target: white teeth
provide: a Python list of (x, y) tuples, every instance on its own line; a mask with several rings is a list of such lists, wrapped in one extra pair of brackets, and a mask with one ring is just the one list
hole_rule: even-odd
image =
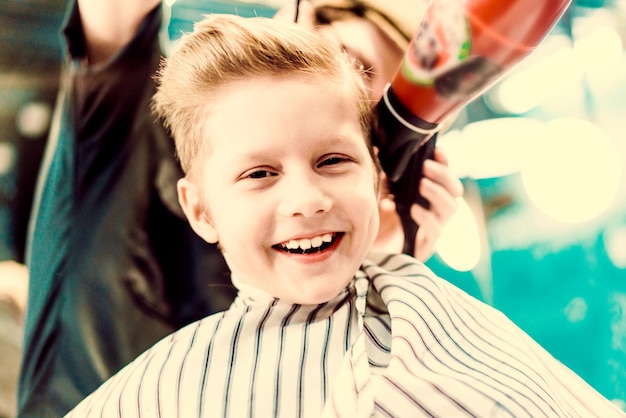
[(311, 239), (311, 243), (312, 247), (319, 247), (322, 245), (323, 241), (322, 237), (321, 236), (317, 236)]
[(307, 250), (312, 248), (316, 248), (320, 247), (324, 243), (328, 243), (332, 242), (333, 235), (329, 233), (323, 235), (317, 236), (310, 239), (291, 240), (287, 242), (282, 244), (283, 247), (290, 250), (297, 250), (295, 249)]

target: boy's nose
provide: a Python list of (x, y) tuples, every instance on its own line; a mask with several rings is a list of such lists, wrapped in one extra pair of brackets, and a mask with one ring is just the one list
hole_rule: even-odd
[(310, 173), (283, 179), (283, 195), (278, 210), (279, 214), (286, 217), (299, 216), (309, 217), (330, 210), (332, 203), (331, 197), (325, 191), (323, 184), (323, 180)]

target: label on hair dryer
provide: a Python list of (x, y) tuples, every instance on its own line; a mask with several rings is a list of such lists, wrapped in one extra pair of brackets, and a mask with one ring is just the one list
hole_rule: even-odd
[(423, 21), (410, 46), (412, 50), (407, 53), (401, 67), (405, 77), (413, 83), (425, 86), (434, 86), (438, 77), (456, 67), (470, 56), (471, 42), (468, 22), (465, 12), (463, 1), (457, 0), (439, 0), (431, 4)]

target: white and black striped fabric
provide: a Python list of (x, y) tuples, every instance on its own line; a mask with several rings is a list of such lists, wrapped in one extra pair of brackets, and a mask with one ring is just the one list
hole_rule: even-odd
[(161, 341), (108, 381), (67, 416), (73, 417), (290, 417), (600, 417), (605, 418), (626, 416), (579, 377), (555, 359), (501, 313), (475, 299), (435, 275), (422, 264), (407, 255), (372, 255), (357, 273), (351, 285), (333, 300), (317, 306), (292, 305), (258, 291), (240, 287), (240, 294), (229, 310), (194, 323)]

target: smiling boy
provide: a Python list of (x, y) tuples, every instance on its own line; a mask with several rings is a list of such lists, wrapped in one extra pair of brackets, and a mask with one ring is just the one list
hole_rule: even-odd
[(154, 108), (172, 132), (186, 177), (178, 182), (179, 200), (194, 230), (208, 242), (218, 242), (231, 270), (238, 297), (228, 311), (197, 321), (159, 342), (83, 401), (70, 415), (75, 417), (104, 416), (228, 417), (513, 416), (624, 416), (619, 410), (532, 340), (502, 314), (433, 275), (423, 264), (405, 255), (368, 254), (378, 230), (378, 169), (368, 137), (370, 106), (361, 76), (342, 52), (316, 33), (291, 24), (269, 20), (213, 15), (201, 21), (162, 68)]
[[(257, 75), (216, 88), (215, 99), (210, 99), (203, 112), (207, 116), (203, 127), (210, 139), (191, 164), (193, 177), (180, 180), (178, 188), (182, 206), (194, 230), (209, 243), (219, 242), (233, 275), (241, 280), (278, 298), (301, 304), (324, 303), (345, 288), (371, 247), (378, 229), (377, 197), (375, 187), (377, 180), (376, 168), (367, 145), (364, 126), (360, 121), (368, 110), (366, 96), (353, 101), (361, 87), (355, 82), (343, 84), (352, 68), (347, 65), (342, 69), (309, 74), (290, 69), (291, 75)], [(166, 74), (162, 83), (169, 82)]]

